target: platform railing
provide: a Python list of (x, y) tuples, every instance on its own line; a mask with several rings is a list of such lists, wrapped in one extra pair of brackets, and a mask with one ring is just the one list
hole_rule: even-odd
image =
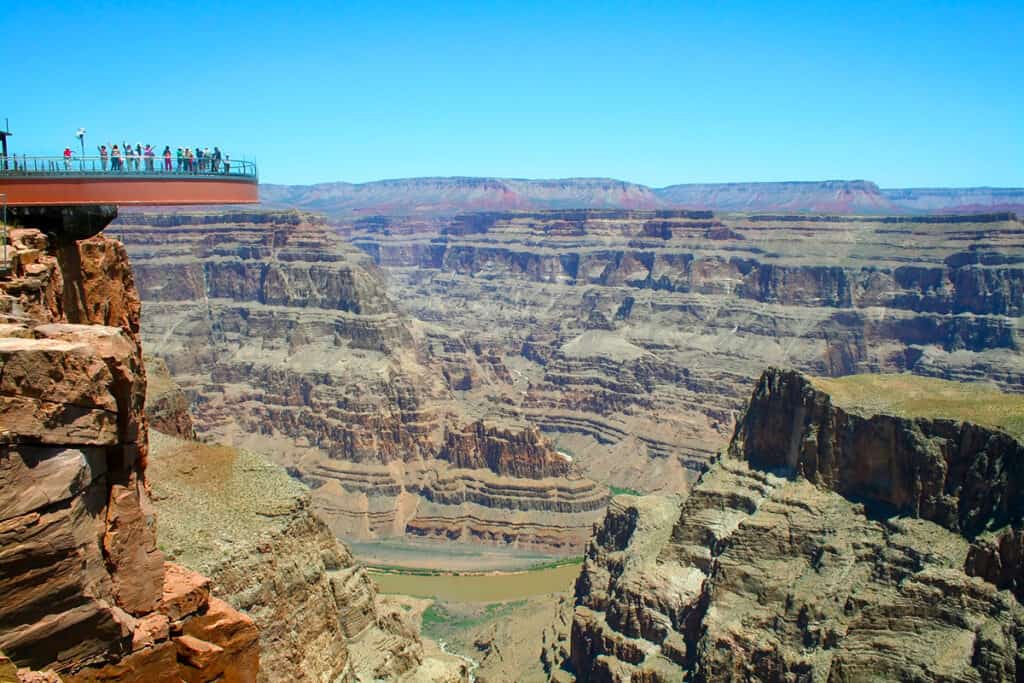
[(11, 155), (6, 157), (0, 155), (0, 176), (112, 176), (189, 177), (193, 176), (220, 177), (257, 178), (257, 169), (254, 162), (234, 159), (216, 162), (212, 159), (178, 160), (175, 156), (166, 161), (163, 156), (121, 157), (120, 164), (111, 157), (90, 156), (80, 157)]

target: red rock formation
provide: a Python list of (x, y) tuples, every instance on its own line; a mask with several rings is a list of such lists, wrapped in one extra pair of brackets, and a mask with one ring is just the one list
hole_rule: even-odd
[(460, 468), (481, 469), (486, 468), (499, 475), (537, 479), (569, 475), (572, 468), (571, 459), (556, 452), (547, 439), (542, 436), (537, 428), (530, 426), (517, 430), (491, 425), (479, 420), (459, 430), (446, 429), (445, 442), (438, 456)]
[(259, 666), (256, 629), (249, 618), (210, 597), (206, 579), (164, 562), (156, 543), (156, 523), (144, 482), (148, 434), (144, 411), (146, 378), (138, 336), (140, 306), (123, 246), (101, 236), (49, 250), (44, 235), (33, 230), (12, 230), (12, 272), (0, 282), (0, 360), (3, 370), (0, 380), (0, 595), (0, 647), (17, 665), (54, 669), (67, 681), (253, 681)]

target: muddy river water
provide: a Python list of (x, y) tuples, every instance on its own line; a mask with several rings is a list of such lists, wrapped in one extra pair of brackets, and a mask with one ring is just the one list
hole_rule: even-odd
[(370, 569), (370, 575), (378, 585), (382, 593), (392, 593), (457, 602), (498, 602), (557, 592), (571, 591), (581, 566), (574, 563), (550, 568), (510, 573), (421, 575), (389, 572)]

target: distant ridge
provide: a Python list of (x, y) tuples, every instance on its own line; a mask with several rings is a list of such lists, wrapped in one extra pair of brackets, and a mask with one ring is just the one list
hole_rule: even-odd
[(655, 191), (660, 198), (672, 206), (709, 209), (721, 211), (773, 211), (831, 213), (889, 213), (896, 210), (875, 183), (863, 180), (828, 180), (816, 182), (799, 181), (787, 182), (701, 184), (684, 184), (669, 186)]
[(1024, 212), (1024, 188), (931, 188), (883, 189), (868, 180), (842, 180), (693, 184), (680, 184), (659, 188), (608, 178), (523, 179), (479, 177), (428, 177), (384, 180), (357, 184), (338, 182), (304, 185), (263, 184), (260, 188), (262, 205), (269, 208), (296, 208), (318, 212), (337, 218), (382, 215), (445, 216), (463, 212), (589, 208), (602, 209), (703, 209), (722, 211), (890, 215), (939, 213)]

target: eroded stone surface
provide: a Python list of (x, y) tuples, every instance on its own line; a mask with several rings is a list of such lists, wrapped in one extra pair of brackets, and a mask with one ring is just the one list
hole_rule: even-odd
[[(847, 414), (799, 373), (770, 370), (763, 375), (727, 454), (704, 475), (683, 503), (616, 497), (592, 542), (577, 585), (570, 663), (580, 681), (777, 680), (1014, 680), (1024, 642), (1024, 609), (1002, 579), (1019, 574), (1019, 565), (1004, 572), (985, 570), (994, 557), (982, 529), (1020, 529), (1021, 517), (1014, 491), (1024, 446), (1008, 436), (968, 424), (933, 420)], [(1019, 562), (1008, 548), (1002, 560)], [(882, 466), (888, 477), (869, 476)]]
[(38, 230), (11, 230), (13, 271), (0, 280), (0, 394), (0, 595), (0, 648), (30, 676), (43, 676), (27, 669), (53, 669), (66, 681), (177, 681), (188, 675), (188, 681), (254, 680), (259, 664), (255, 647), (233, 647), (231, 623), (247, 618), (230, 608), (218, 622), (205, 625), (201, 634), (223, 650), (223, 656), (209, 665), (180, 667), (174, 641), (192, 620), (211, 611), (208, 591), (195, 600), (174, 602), (173, 622), (156, 611), (179, 572), (173, 565), (166, 572), (156, 539), (155, 519), (144, 482), (148, 440), (144, 406), (147, 381), (138, 336), (139, 303), (122, 245), (102, 237), (63, 244), (55, 251)]
[[(153, 432), (150, 468), (164, 547), (178, 560), (212, 578), (216, 592), (227, 602), (249, 615), (258, 628), (261, 653), (259, 680), (334, 681), (351, 673), (372, 681), (374, 671), (384, 671), (391, 680), (407, 675), (411, 681), (447, 681), (453, 670), (425, 657), (416, 629), (392, 613), (396, 609), (378, 598), (376, 587), (348, 550), (312, 512), (308, 489), (277, 466), (255, 453), (177, 439)], [(224, 647), (221, 641), (205, 637), (200, 627), (216, 620), (213, 606), (206, 615), (188, 622), (183, 631)], [(425, 673), (428, 669), (448, 672), (432, 679)]]

